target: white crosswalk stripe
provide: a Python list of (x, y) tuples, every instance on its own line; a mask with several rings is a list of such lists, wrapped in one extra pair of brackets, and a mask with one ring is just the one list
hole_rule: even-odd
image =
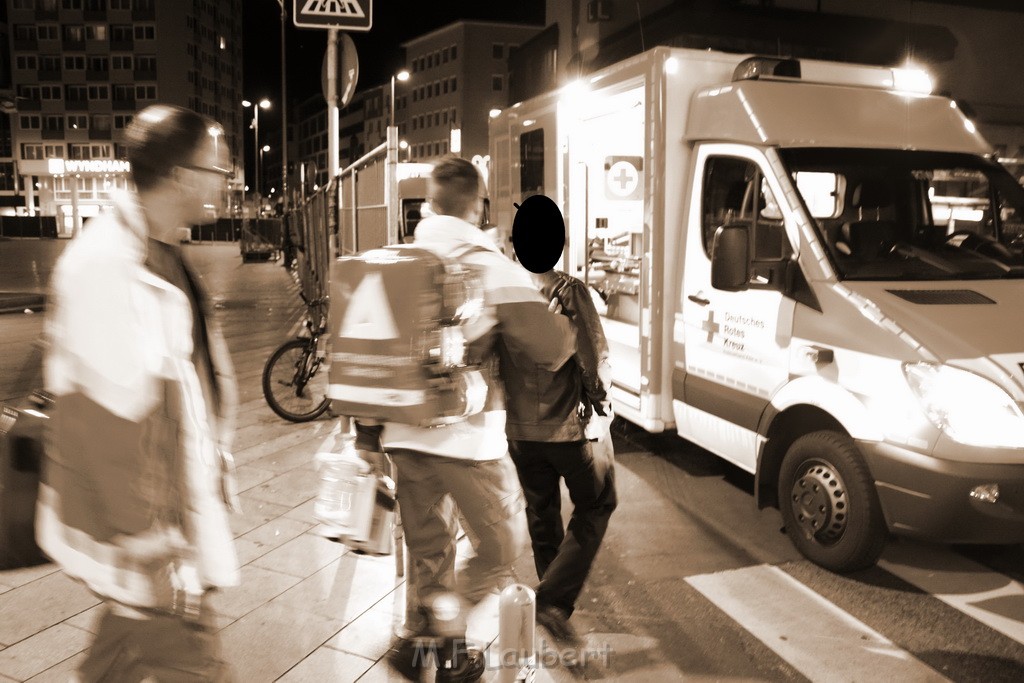
[(939, 600), (1014, 640), (1024, 645), (1024, 585), (966, 558), (935, 547), (890, 544), (878, 566), (929, 593)]
[(812, 681), (830, 682), (878, 680), (920, 681), (943, 681), (947, 679), (894, 644), (884, 636), (839, 608), (777, 567), (765, 565), (689, 577), (685, 580), (746, 630), (756, 637), (797, 670)]

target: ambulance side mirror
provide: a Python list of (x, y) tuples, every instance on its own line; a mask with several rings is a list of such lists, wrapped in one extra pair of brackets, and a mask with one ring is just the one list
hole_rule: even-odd
[(727, 224), (718, 228), (713, 239), (711, 259), (711, 285), (716, 289), (727, 291), (742, 291), (747, 290), (751, 275), (749, 256), (749, 228), (745, 225), (731, 225)]

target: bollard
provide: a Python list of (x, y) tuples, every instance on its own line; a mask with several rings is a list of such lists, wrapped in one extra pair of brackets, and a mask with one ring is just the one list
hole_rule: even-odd
[(534, 590), (522, 584), (513, 584), (508, 586), (501, 592), (499, 604), (499, 683), (533, 683), (536, 671), (535, 636), (536, 601)]

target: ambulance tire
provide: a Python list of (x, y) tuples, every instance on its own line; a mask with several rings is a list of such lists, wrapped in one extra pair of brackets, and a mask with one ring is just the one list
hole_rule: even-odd
[(846, 435), (832, 431), (818, 431), (800, 437), (790, 447), (783, 460), (779, 477), (779, 500), (786, 531), (796, 548), (815, 564), (839, 573), (851, 572), (873, 566), (881, 554), (889, 536), (871, 476), (854, 442)]
[[(271, 409), (279, 416), (292, 422), (300, 423), (314, 420), (321, 416), (330, 406), (330, 400), (326, 396), (326, 367), (320, 366), (315, 371), (318, 377), (302, 377), (301, 374), (312, 360), (309, 355), (314, 351), (310, 345), (310, 340), (305, 338), (296, 338), (282, 344), (270, 357), (266, 363), (262, 375), (262, 386), (264, 397)], [(303, 389), (303, 395), (298, 395), (295, 388), (297, 382), (301, 382)]]

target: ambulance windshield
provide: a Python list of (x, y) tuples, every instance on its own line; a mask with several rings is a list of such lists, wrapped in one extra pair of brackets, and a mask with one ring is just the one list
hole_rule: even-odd
[(783, 149), (779, 151), (842, 280), (923, 280), (1024, 278), (1024, 187), (1001, 165), (974, 155), (891, 150), (835, 149)]

